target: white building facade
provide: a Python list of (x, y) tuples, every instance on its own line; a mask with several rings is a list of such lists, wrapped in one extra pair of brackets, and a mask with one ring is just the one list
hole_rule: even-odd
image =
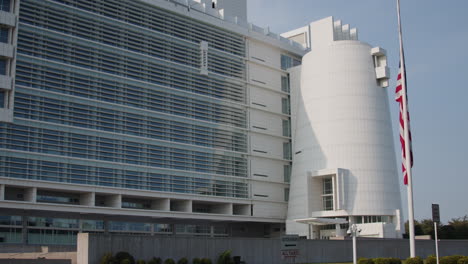
[[(303, 57), (302, 66), (291, 70), (293, 163), (287, 224), (287, 233), (295, 233), (313, 238), (327, 238), (345, 235), (348, 225), (333, 224), (337, 218), (346, 220), (351, 224), (356, 224), (362, 230), (360, 236), (394, 238), (401, 237), (401, 203), (397, 175), (387, 91), (389, 72), (386, 60), (386, 51), (378, 47), (375, 48), (358, 40), (357, 31), (330, 17), (313, 23), (309, 26), (284, 34), (299, 41), (312, 49)], [(304, 225), (308, 220), (312, 225)], [(326, 226), (328, 218), (331, 225)]]
[[(367, 69), (356, 81), (366, 81), (362, 101), (376, 107), (369, 115), (376, 115), (366, 130), (354, 130), (355, 141), (370, 137), (373, 141), (361, 145), (361, 154), (372, 149), (373, 159), (345, 157), (356, 146), (343, 139), (348, 152), (331, 151), (324, 162), (312, 149), (331, 146), (340, 139), (338, 134), (321, 138), (319, 143), (312, 143), (305, 134), (313, 129), (327, 130), (330, 124), (320, 124), (320, 120), (336, 113), (321, 116), (322, 108), (308, 108), (305, 98), (322, 102), (326, 90), (315, 89), (324, 81), (313, 77), (305, 77), (298, 85), (298, 67), (303, 59), (302, 76), (312, 76), (319, 61), (326, 58), (314, 55), (315, 46), (303, 45), (246, 22), (246, 1), (170, 0), (5, 0), (1, 2), (0, 21), (2, 31), (0, 57), (3, 67), (0, 76), (0, 243), (59, 244), (75, 244), (77, 232), (130, 233), (154, 235), (186, 235), (274, 237), (286, 233), (297, 233), (306, 236), (307, 225), (294, 223), (299, 218), (322, 217), (378, 217), (382, 225), (396, 222), (399, 198), (388, 198), (397, 192), (395, 160), (382, 160), (393, 152), (385, 90), (376, 84), (375, 69), (365, 63), (385, 63), (385, 54), (381, 49), (363, 56), (371, 48), (357, 41), (330, 51), (330, 64), (341, 70), (355, 63)], [(322, 210), (319, 205), (325, 200), (318, 192), (324, 178), (332, 179), (332, 210)], [(357, 51), (360, 55), (343, 66), (339, 57)], [(341, 92), (340, 83), (330, 84), (330, 91)], [(396, 189), (383, 188), (382, 180)], [(383, 84), (388, 76), (384, 74), (379, 80)], [(348, 124), (358, 117), (349, 116)], [(361, 206), (366, 199), (375, 199)], [(370, 181), (361, 185), (361, 179)]]

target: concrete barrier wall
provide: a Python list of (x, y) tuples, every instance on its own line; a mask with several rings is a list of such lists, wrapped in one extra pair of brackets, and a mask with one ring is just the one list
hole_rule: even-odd
[[(284, 263), (280, 254), (281, 244), (279, 239), (239, 238), (212, 238), (190, 237), (165, 237), (121, 235), (87, 234), (79, 234), (78, 245), (78, 264), (97, 264), (104, 254), (110, 252), (114, 254), (119, 251), (127, 251), (137, 259), (148, 260), (153, 257), (172, 258), (176, 261), (184, 256), (191, 260), (196, 257), (200, 258), (207, 257), (215, 261), (220, 253), (227, 249), (232, 250), (232, 256), (240, 256), (248, 264), (277, 264)], [(352, 240), (299, 240), (299, 247), (300, 255), (294, 263), (352, 262)], [(401, 239), (358, 239), (358, 257), (372, 258), (377, 257), (393, 257), (404, 259), (409, 256), (409, 241)], [(439, 251), (441, 256), (458, 254), (468, 256), (468, 240), (440, 240)], [(416, 242), (418, 256), (425, 257), (435, 253), (434, 240)]]
[(0, 245), (0, 264), (69, 264), (77, 264), (77, 251), (75, 246), (45, 246), (2, 244), (4, 245)]
[(29, 245), (7, 244), (1, 244), (0, 247), (0, 253), (23, 253), (44, 252), (44, 251), (51, 252), (71, 252), (76, 251), (76, 246), (70, 245), (48, 245), (44, 246), (38, 245)]
[(0, 264), (70, 264), (72, 263), (71, 260), (59, 260), (41, 259), (0, 259)]

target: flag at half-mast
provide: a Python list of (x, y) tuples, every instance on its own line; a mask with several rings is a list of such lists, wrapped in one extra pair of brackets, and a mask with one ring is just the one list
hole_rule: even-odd
[[(404, 53), (402, 52), (400, 60), (400, 64), (399, 71), (397, 79), (396, 92), (396, 100), (399, 104), (400, 111), (399, 112), (399, 120), (400, 140), (402, 151), (402, 170), (404, 182), (406, 186), (408, 183), (407, 164), (406, 160), (408, 157), (406, 147), (406, 140), (408, 140), (410, 165), (412, 168), (413, 164), (413, 158), (411, 138), (410, 125), (410, 120), (409, 116), (408, 107), (406, 77), (406, 71), (404, 65)], [(407, 125), (408, 133), (408, 139), (406, 139), (405, 134), (405, 124)], [(404, 95), (406, 100), (402, 100)], [(404, 115), (405, 109), (406, 111), (406, 115)]]

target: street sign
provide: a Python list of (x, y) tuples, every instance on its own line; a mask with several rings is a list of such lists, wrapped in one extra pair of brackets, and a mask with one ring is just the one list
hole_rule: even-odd
[(281, 237), (281, 250), (296, 250), (300, 247), (298, 246), (299, 236), (297, 235), (286, 235)]
[(300, 255), (299, 248), (299, 236), (297, 235), (286, 235), (281, 237), (281, 256), (283, 260), (291, 260), (295, 261), (295, 258), (299, 256)]
[(432, 218), (433, 222), (435, 222), (439, 223), (440, 221), (440, 217), (439, 204), (432, 204)]
[(298, 256), (299, 256), (299, 250), (282, 250), (281, 253), (281, 255), (283, 259), (290, 258), (294, 258)]

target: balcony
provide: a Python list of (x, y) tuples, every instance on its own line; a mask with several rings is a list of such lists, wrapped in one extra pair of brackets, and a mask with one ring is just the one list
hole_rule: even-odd
[(14, 58), (13, 57), (14, 53), (14, 49), (13, 45), (8, 44), (4, 43), (0, 43), (0, 57)]
[(11, 27), (15, 27), (16, 25), (16, 15), (13, 14), (13, 13), (2, 11), (0, 11), (0, 25)]
[(2, 75), (0, 75), (0, 89), (7, 90), (11, 90), (12, 88), (12, 78), (8, 76)]

